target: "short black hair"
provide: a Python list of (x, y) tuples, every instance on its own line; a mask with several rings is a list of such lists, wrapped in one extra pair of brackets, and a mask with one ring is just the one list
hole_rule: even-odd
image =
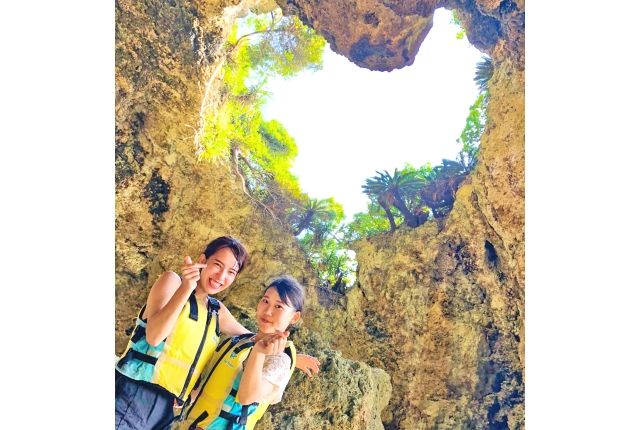
[(238, 264), (238, 269), (237, 273), (240, 273), (248, 259), (249, 255), (245, 247), (236, 239), (230, 236), (221, 236), (211, 241), (205, 249), (204, 253), (206, 260), (217, 251), (224, 248), (229, 248), (234, 255)]
[(270, 288), (275, 288), (278, 294), (286, 303), (297, 311), (302, 312), (304, 303), (305, 295), (304, 289), (300, 283), (294, 278), (288, 275), (284, 275), (276, 278), (269, 282), (264, 291), (263, 294)]

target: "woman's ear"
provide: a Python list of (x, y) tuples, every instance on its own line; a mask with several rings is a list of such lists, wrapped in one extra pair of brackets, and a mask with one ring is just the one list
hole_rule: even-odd
[(204, 254), (200, 254), (199, 258), (198, 259), (198, 263), (203, 264), (205, 264), (207, 259), (206, 258)]
[(301, 317), (301, 313), (300, 311), (296, 311), (292, 317), (290, 321), (290, 325), (293, 324), (294, 324), (299, 321)]

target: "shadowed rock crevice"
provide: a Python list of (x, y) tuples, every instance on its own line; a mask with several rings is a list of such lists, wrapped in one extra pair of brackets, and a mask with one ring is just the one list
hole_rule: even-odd
[(143, 166), (145, 158), (147, 154), (140, 142), (140, 135), (144, 126), (144, 114), (139, 112), (134, 115), (127, 131), (116, 127), (115, 164), (115, 174), (116, 186), (122, 185), (127, 179), (140, 172)]

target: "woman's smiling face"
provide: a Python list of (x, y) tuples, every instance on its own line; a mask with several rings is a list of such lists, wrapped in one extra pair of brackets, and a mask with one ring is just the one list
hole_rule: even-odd
[(199, 287), (205, 291), (209, 295), (216, 294), (224, 290), (232, 284), (236, 277), (239, 267), (235, 256), (231, 249), (226, 247), (218, 250), (207, 259), (202, 254), (200, 258), (202, 262), (208, 265), (202, 269), (200, 276)]
[(266, 333), (271, 333), (277, 331), (285, 331), (289, 325), (296, 322), (300, 317), (300, 312), (296, 310), (282, 298), (279, 295), (275, 287), (271, 287), (266, 290), (257, 307), (256, 314), (256, 318), (261, 332)]

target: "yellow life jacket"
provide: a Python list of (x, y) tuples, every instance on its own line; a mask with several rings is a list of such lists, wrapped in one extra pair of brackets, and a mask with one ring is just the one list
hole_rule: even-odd
[[(269, 405), (268, 401), (246, 405), (242, 405), (236, 401), (235, 397), (242, 377), (242, 364), (248, 356), (255, 343), (252, 339), (253, 334), (249, 333), (226, 339), (220, 343), (206, 370), (202, 374), (194, 390), (195, 398), (191, 398), (189, 405), (183, 409), (183, 414), (178, 423), (177, 430), (193, 430), (197, 428), (208, 430), (218, 429), (231, 430), (251, 430), (266, 411)], [(292, 342), (288, 341), (284, 351), (291, 359), (290, 373), (294, 372), (296, 360), (296, 351)]]
[(138, 316), (134, 330), (125, 351), (116, 364), (116, 370), (133, 379), (161, 387), (175, 396), (180, 404), (182, 404), (212, 356), (219, 342), (220, 337), (218, 312), (221, 304), (214, 298), (209, 297), (206, 307), (196, 299), (195, 294), (192, 294), (180, 313), (173, 332), (157, 346), (150, 345), (146, 339), (146, 319), (142, 319), (145, 307), (143, 306)]

